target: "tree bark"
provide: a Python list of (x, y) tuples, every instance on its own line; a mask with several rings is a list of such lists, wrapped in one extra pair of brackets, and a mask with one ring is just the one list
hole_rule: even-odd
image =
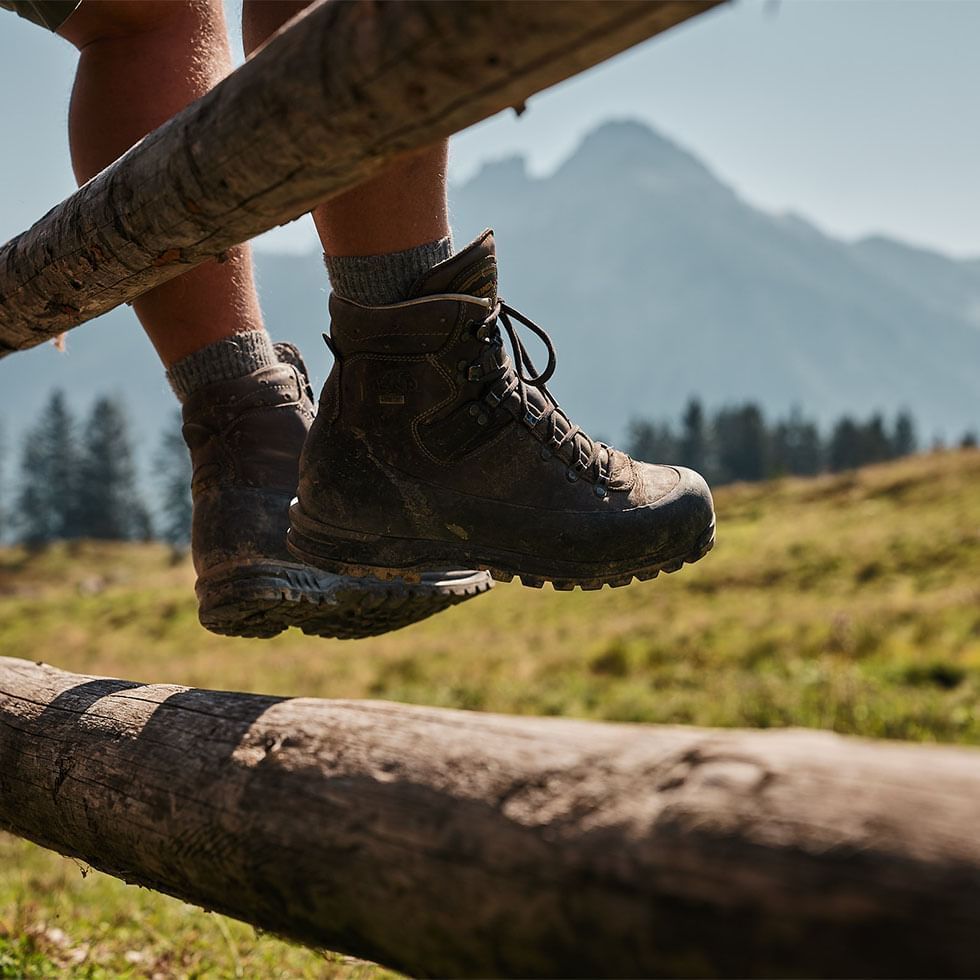
[(352, 953), (421, 976), (977, 976), (980, 972), (980, 754), (974, 750), (877, 743), (810, 731), (749, 732), (617, 725), (500, 716), (371, 702), (288, 699), (151, 685), (68, 674), (46, 666), (0, 657), (0, 826), (134, 883), (140, 883), (306, 943)]
[(27, 231), (0, 248), (0, 356), (37, 344), (106, 311), (264, 231), (302, 215), (318, 203), (373, 176), (392, 158), (446, 137), (536, 93), (710, 7), (720, 0), (551, 0), (477, 0), (473, 2), (346, 2), (331, 0), (303, 14), (217, 87), (151, 134)]

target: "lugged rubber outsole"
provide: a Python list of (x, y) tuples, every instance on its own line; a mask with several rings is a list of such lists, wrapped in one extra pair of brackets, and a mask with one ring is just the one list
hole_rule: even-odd
[[(684, 564), (693, 564), (705, 556), (715, 545), (715, 519), (700, 534), (693, 548), (682, 556), (656, 560), (646, 564), (640, 563), (626, 571), (601, 573), (593, 576), (533, 574), (524, 571), (517, 563), (505, 565), (498, 560), (482, 560), (480, 555), (468, 555), (465, 562), (487, 572), (497, 581), (509, 582), (517, 577), (525, 587), (541, 588), (549, 581), (557, 591), (570, 591), (577, 587), (586, 590), (597, 590), (606, 585), (615, 588), (627, 586), (635, 579), (642, 581), (656, 578), (661, 572), (672, 573), (681, 569)], [(291, 553), (309, 565), (352, 577), (370, 576), (382, 580), (400, 578), (410, 581), (421, 574), (415, 567), (376, 566), (335, 560), (320, 553), (314, 540), (291, 527), (287, 539), (287, 545)], [(428, 565), (434, 564), (429, 556)]]
[(198, 579), (196, 589), (199, 601), (199, 621), (207, 630), (221, 635), (254, 638), (271, 638), (294, 626), (305, 634), (324, 638), (357, 639), (380, 635), (412, 624), (490, 590), (493, 583), (483, 571), (459, 572), (443, 577), (429, 576), (412, 584), (394, 577), (385, 580), (350, 577), (281, 562), (267, 562), (236, 567)]

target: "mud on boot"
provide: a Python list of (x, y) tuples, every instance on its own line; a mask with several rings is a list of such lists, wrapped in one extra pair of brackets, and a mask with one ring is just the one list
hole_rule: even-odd
[(424, 575), (416, 582), (346, 577), (310, 567), (289, 553), (285, 545), (289, 504), (296, 491), (299, 455), (313, 418), (312, 394), (302, 360), (292, 345), (276, 344), (280, 363), (236, 380), (212, 384), (194, 393), (183, 406), (183, 436), (191, 452), (193, 509), (192, 546), (201, 625), (214, 632), (233, 636), (272, 637), (292, 625), (311, 635), (347, 638), (372, 636), (405, 626), (490, 589), (491, 583), (485, 572), (456, 570)]
[[(681, 467), (644, 463), (587, 436), (559, 407), (546, 386), (555, 369), (555, 351), (546, 332), (498, 298), (494, 238), (489, 230), (462, 252), (428, 271), (406, 302), (371, 308), (332, 295), (330, 346), (335, 358), (301, 462), (298, 500), (292, 507), (288, 546), (293, 555), (320, 568), (352, 575), (417, 576), (426, 568), (482, 567), (504, 581), (519, 575), (526, 586), (550, 581), (558, 588), (615, 586), (673, 571), (702, 557), (714, 544), (714, 512), (709, 488), (697, 473)], [(548, 364), (537, 373), (517, 332), (516, 320), (537, 335), (548, 351)]]

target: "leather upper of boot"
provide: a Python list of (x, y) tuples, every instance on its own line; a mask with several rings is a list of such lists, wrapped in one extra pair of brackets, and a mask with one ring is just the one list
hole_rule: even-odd
[[(641, 522), (616, 520), (613, 515), (657, 508), (671, 511), (671, 521), (651, 518), (644, 534), (675, 533), (679, 524), (703, 527), (711, 520), (711, 497), (700, 477), (682, 468), (636, 462), (624, 453), (590, 438), (569, 420), (546, 388), (556, 360), (548, 335), (498, 298), (493, 232), (487, 231), (466, 249), (430, 270), (417, 284), (409, 301), (382, 307), (366, 307), (334, 295), (330, 301), (334, 369), (324, 389), (299, 493), (315, 514), (335, 513), (339, 526), (401, 534), (493, 536), (503, 547), (533, 547), (527, 536), (557, 534), (566, 550), (594, 551), (597, 533), (607, 528), (610, 553), (637, 549), (630, 536)], [(548, 364), (536, 372), (518, 331), (518, 322), (530, 328), (547, 348)], [(358, 475), (368, 483), (350, 501)], [(343, 478), (331, 487), (331, 468)]]
[(269, 559), (293, 561), (285, 547), (289, 503), (297, 488), (299, 455), (315, 413), (306, 368), (297, 350), (289, 344), (274, 345), (280, 362), (238, 379), (211, 384), (190, 395), (183, 407), (183, 437), (191, 452), (193, 509), (192, 550), (197, 572), (225, 563)]

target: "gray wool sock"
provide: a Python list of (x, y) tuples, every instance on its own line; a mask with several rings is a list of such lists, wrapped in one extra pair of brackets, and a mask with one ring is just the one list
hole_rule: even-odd
[(453, 253), (451, 236), (402, 251), (372, 256), (323, 256), (333, 290), (344, 298), (369, 306), (383, 305), (400, 302), (408, 297), (409, 290), (420, 277), (435, 265), (449, 258)]
[(261, 368), (276, 365), (279, 361), (268, 334), (263, 329), (236, 334), (232, 337), (215, 342), (176, 362), (167, 372), (167, 379), (181, 403), (199, 389), (213, 383), (238, 379)]

